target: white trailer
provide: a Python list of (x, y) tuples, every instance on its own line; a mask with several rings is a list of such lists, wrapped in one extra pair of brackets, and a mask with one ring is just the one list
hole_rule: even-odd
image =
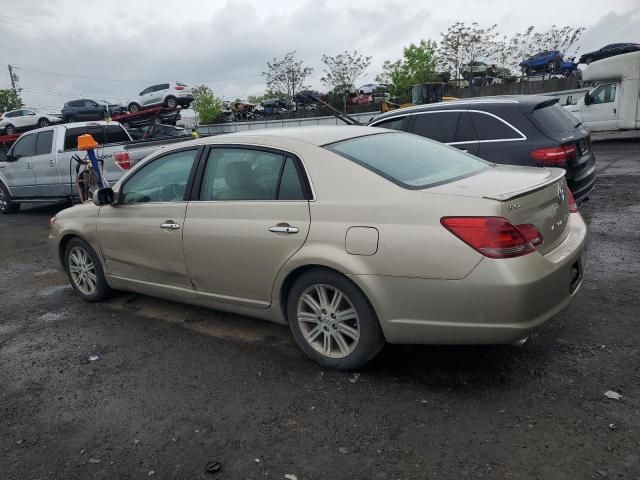
[(627, 130), (640, 129), (640, 52), (633, 52), (607, 58), (591, 63), (584, 71), (582, 77), (584, 81), (597, 82), (597, 85), (575, 104), (564, 107), (586, 126), (593, 130)]

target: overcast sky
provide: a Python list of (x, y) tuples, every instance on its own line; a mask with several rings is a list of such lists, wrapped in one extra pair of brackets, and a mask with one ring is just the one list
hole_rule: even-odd
[[(66, 100), (86, 96), (126, 102), (149, 84), (179, 80), (192, 85), (206, 83), (219, 95), (231, 99), (264, 92), (261, 74), (266, 61), (292, 50), (315, 70), (310, 82), (314, 88), (327, 90), (318, 82), (322, 74), (321, 55), (356, 49), (373, 57), (372, 64), (361, 83), (372, 82), (383, 60), (400, 58), (403, 46), (422, 38), (437, 40), (448, 25), (456, 21), (498, 24), (500, 31), (508, 34), (524, 30), (529, 24), (544, 29), (554, 23), (588, 27), (580, 43), (582, 52), (599, 48), (607, 43), (627, 41), (640, 42), (640, 0), (538, 0), (531, 2), (492, 0), (429, 2), (414, 0), (298, 0), (227, 0), (154, 0), (47, 0), (0, 0), (1, 49), (0, 66), (15, 65), (24, 102), (31, 107), (60, 108)], [(5, 71), (0, 76), (0, 89), (9, 86), (9, 73)]]

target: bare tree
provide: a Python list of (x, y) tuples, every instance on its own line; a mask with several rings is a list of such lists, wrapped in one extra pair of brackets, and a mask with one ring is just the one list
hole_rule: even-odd
[(370, 64), (372, 56), (366, 56), (354, 50), (353, 52), (344, 51), (344, 52), (334, 56), (322, 55), (322, 61), (326, 67), (323, 72), (324, 74), (320, 80), (326, 85), (332, 88), (349, 88), (354, 85), (357, 79), (363, 76)]
[(306, 78), (312, 73), (313, 69), (303, 65), (303, 61), (296, 61), (294, 51), (288, 53), (281, 59), (274, 58), (272, 62), (267, 62), (267, 71), (262, 73), (266, 83), (267, 91), (276, 93), (285, 97), (291, 102), (296, 93), (309, 87), (305, 85)]
[[(476, 22), (468, 25), (463, 22), (457, 22), (449, 26), (446, 32), (441, 34), (442, 36), (438, 53), (441, 66), (447, 71), (452, 72), (455, 79), (459, 79), (464, 66), (472, 62), (487, 59), (493, 55), (498, 35), (496, 31), (498, 25), (494, 24), (487, 27), (483, 27)], [(471, 67), (471, 76), (473, 76), (473, 67)]]

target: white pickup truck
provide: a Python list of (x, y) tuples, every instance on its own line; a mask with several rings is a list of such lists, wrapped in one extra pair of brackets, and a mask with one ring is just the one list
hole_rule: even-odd
[(78, 198), (76, 183), (76, 163), (72, 157), (76, 155), (84, 159), (86, 152), (77, 150), (77, 136), (87, 133), (91, 134), (99, 145), (96, 151), (97, 156), (104, 161), (104, 176), (110, 184), (114, 183), (133, 165), (148, 155), (165, 145), (191, 139), (191, 136), (160, 140), (145, 140), (133, 141), (124, 127), (116, 122), (96, 121), (98, 122), (82, 122), (51, 126), (30, 131), (19, 137), (7, 152), (4, 158), (0, 158), (0, 213), (15, 213), (22, 203), (67, 201)]

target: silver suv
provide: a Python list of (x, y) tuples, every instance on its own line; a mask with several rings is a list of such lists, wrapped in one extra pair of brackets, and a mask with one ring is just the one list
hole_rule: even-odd
[(191, 89), (183, 83), (177, 82), (173, 83), (165, 83), (150, 86), (141, 91), (138, 96), (127, 103), (127, 110), (132, 113), (140, 111), (142, 109), (163, 105), (169, 108), (175, 108), (179, 105), (183, 108), (188, 108), (193, 100), (193, 95)]

